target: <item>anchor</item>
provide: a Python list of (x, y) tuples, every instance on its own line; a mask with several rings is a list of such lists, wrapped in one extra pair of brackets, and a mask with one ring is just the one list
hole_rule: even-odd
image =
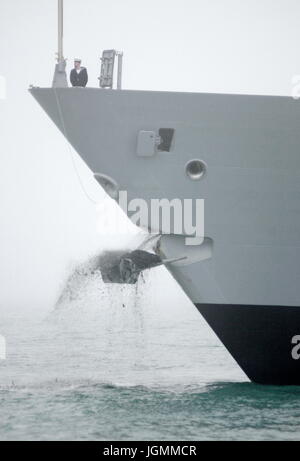
[[(160, 255), (144, 250), (153, 240), (159, 240), (162, 236), (151, 236), (136, 250), (123, 253), (117, 252), (109, 252), (99, 257), (98, 268), (101, 272), (104, 283), (135, 285), (138, 281), (140, 276), (145, 270), (149, 270), (164, 265), (179, 262), (187, 258), (183, 257), (171, 259), (163, 259)], [(157, 251), (158, 246), (158, 242), (152, 249)]]
[[(212, 241), (209, 239), (204, 239), (203, 245), (198, 248), (192, 247), (189, 249), (184, 246), (184, 238), (181, 236), (168, 236), (156, 235), (148, 238), (142, 244), (142, 245), (133, 251), (113, 252), (107, 252), (99, 257), (97, 265), (97, 269), (101, 271), (102, 276), (104, 283), (135, 285), (138, 281), (140, 276), (144, 271), (163, 266), (189, 265), (195, 262), (211, 258), (212, 246)], [(167, 253), (164, 250), (162, 241), (171, 244), (171, 247), (166, 247)], [(169, 255), (174, 257), (168, 259)]]

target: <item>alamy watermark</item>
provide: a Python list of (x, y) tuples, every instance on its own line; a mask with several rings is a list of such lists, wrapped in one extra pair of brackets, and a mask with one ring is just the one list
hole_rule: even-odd
[[(172, 200), (164, 199), (149, 199), (148, 201), (139, 198), (128, 200), (128, 193), (122, 190), (119, 194), (118, 204), (134, 225), (154, 233), (171, 234), (186, 236), (185, 241), (186, 245), (191, 246), (197, 246), (202, 244), (204, 240), (204, 221), (205, 203), (203, 199), (185, 199), (183, 200), (176, 198)], [(121, 234), (124, 227), (124, 222), (117, 208), (112, 211), (111, 203), (111, 199), (104, 199), (98, 206), (99, 223), (98, 230), (101, 234), (104, 232), (110, 234), (116, 233)]]
[(298, 335), (297, 335), (293, 337), (291, 342), (294, 347), (292, 349), (292, 356), (293, 360), (297, 360), (296, 361), (300, 360), (300, 336)]
[(0, 100), (5, 100), (7, 96), (6, 85), (6, 80), (4, 76), (0, 75)]
[(6, 340), (4, 336), (0, 335), (0, 361), (2, 360), (6, 360)]

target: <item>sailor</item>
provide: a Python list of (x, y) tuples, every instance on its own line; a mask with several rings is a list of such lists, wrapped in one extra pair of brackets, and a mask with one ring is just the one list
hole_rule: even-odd
[(81, 59), (75, 58), (74, 63), (74, 67), (71, 72), (70, 75), (70, 80), (73, 87), (86, 87), (86, 86), (88, 82), (88, 75), (87, 70), (86, 68), (81, 66)]

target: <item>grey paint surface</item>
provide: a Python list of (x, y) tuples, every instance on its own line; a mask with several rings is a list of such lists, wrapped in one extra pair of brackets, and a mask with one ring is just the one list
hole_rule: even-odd
[[(129, 200), (135, 198), (151, 199), (156, 198), (205, 199), (205, 235), (214, 242), (212, 258), (186, 267), (173, 266), (169, 268), (191, 299), (197, 303), (218, 303), (260, 305), (299, 305), (300, 285), (300, 129), (300, 103), (288, 97), (274, 97), (132, 91), (115, 91), (95, 89), (35, 89), (30, 91), (94, 173), (101, 173), (113, 178), (122, 190), (128, 191)], [(174, 149), (169, 153), (160, 153), (148, 158), (137, 157), (137, 134), (142, 130), (158, 132), (159, 128), (175, 128)], [(207, 164), (207, 175), (199, 182), (190, 181), (185, 173), (185, 164), (196, 157)]]

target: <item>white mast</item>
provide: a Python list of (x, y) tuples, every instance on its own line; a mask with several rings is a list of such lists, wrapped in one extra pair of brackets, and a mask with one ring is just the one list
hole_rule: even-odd
[(68, 85), (66, 71), (66, 61), (63, 54), (63, 37), (64, 15), (63, 0), (58, 0), (58, 42), (57, 61), (52, 86), (56, 88), (56, 87), (60, 87), (64, 88), (69, 86)]
[(63, 0), (58, 0), (58, 51), (57, 55), (58, 63), (64, 61), (63, 52), (63, 20), (64, 22), (63, 9), (64, 9)]
[(117, 52), (118, 60), (118, 64), (117, 89), (120, 90), (122, 89), (122, 80), (123, 62), (123, 52)]

